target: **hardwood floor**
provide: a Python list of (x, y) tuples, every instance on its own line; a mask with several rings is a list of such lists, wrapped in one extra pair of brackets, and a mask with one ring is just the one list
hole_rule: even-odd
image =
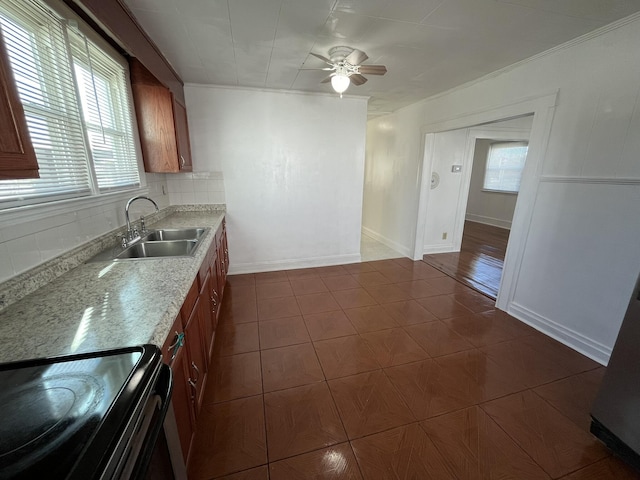
[(491, 226), (475, 222), (465, 221), (463, 239), (460, 252), (425, 255), (422, 260), (444, 273), (494, 299), (496, 298), (500, 283), (507, 243), (509, 236), (509, 230)]

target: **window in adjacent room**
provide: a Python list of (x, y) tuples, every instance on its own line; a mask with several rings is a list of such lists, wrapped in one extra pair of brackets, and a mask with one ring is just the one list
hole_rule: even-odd
[(13, 75), (24, 110), (30, 135), (38, 161), (40, 179), (0, 180), (0, 209), (135, 188), (141, 185), (133, 133), (132, 115), (126, 61), (96, 36), (90, 34), (75, 21), (68, 21), (47, 6), (36, 1), (6, 0), (0, 6), (0, 31), (5, 42)]
[(483, 186), (483, 190), (496, 192), (513, 193), (518, 193), (528, 148), (528, 142), (500, 142), (491, 144), (488, 152)]

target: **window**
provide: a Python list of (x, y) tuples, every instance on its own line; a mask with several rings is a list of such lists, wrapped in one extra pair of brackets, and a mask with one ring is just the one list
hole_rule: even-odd
[(522, 173), (526, 159), (528, 147), (527, 142), (502, 142), (491, 144), (487, 157), (483, 188), (485, 190), (497, 192), (517, 193), (519, 190)]
[(24, 110), (30, 135), (38, 159), (40, 179), (0, 180), (0, 209), (21, 205), (103, 193), (114, 190), (136, 188), (140, 183), (132, 126), (132, 110), (130, 104), (127, 80), (128, 74), (125, 61), (83, 34), (73, 22), (64, 20), (49, 8), (34, 1), (10, 0), (0, 4), (0, 30), (6, 43), (10, 63)]

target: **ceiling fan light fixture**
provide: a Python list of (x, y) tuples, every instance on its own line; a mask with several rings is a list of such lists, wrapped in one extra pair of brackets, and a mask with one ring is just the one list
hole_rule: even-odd
[(340, 73), (337, 73), (331, 77), (331, 84), (333, 88), (336, 92), (341, 94), (346, 91), (350, 84), (350, 80), (348, 76)]

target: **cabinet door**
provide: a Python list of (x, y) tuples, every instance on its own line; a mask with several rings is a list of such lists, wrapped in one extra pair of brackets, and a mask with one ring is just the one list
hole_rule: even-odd
[(226, 279), (229, 266), (229, 261), (227, 244), (226, 235), (226, 230), (223, 224), (220, 240), (218, 247), (219, 267), (219, 282), (220, 296), (222, 297), (226, 283)]
[(202, 338), (203, 324), (202, 312), (200, 299), (198, 299), (188, 322), (185, 328), (185, 343), (187, 350), (189, 359), (189, 363), (187, 367), (188, 375), (188, 381), (191, 391), (191, 399), (195, 418), (197, 419), (203, 397), (205, 381), (206, 379), (205, 358)]
[(0, 179), (38, 178), (38, 166), (35, 151), (31, 142), (22, 105), (19, 98), (3, 39), (0, 34)]
[(186, 465), (194, 431), (194, 422), (191, 395), (191, 388), (188, 382), (189, 379), (187, 369), (188, 357), (184, 347), (177, 349), (175, 357), (171, 365), (173, 376), (173, 384), (172, 401), (183, 457)]
[(220, 279), (221, 275), (220, 270), (220, 260), (216, 252), (211, 261), (211, 270), (210, 289), (214, 313), (214, 331), (217, 326), (217, 322), (219, 317), (222, 300), (220, 285)]
[(172, 94), (175, 129), (175, 133), (177, 144), (177, 151), (180, 171), (188, 172), (192, 171), (192, 160), (190, 146), (189, 133), (186, 109)]
[(211, 275), (208, 273), (204, 282), (200, 296), (200, 301), (199, 306), (202, 310), (201, 313), (203, 320), (203, 329), (202, 333), (204, 342), (205, 360), (205, 366), (209, 371), (209, 363), (212, 353), (216, 319), (216, 311), (214, 306), (215, 302), (211, 294)]
[(141, 142), (145, 171), (159, 173), (179, 172), (178, 163), (178, 148), (176, 140), (173, 110), (173, 101), (171, 92), (166, 87), (146, 84), (139, 84), (133, 83), (132, 88), (133, 96)]

